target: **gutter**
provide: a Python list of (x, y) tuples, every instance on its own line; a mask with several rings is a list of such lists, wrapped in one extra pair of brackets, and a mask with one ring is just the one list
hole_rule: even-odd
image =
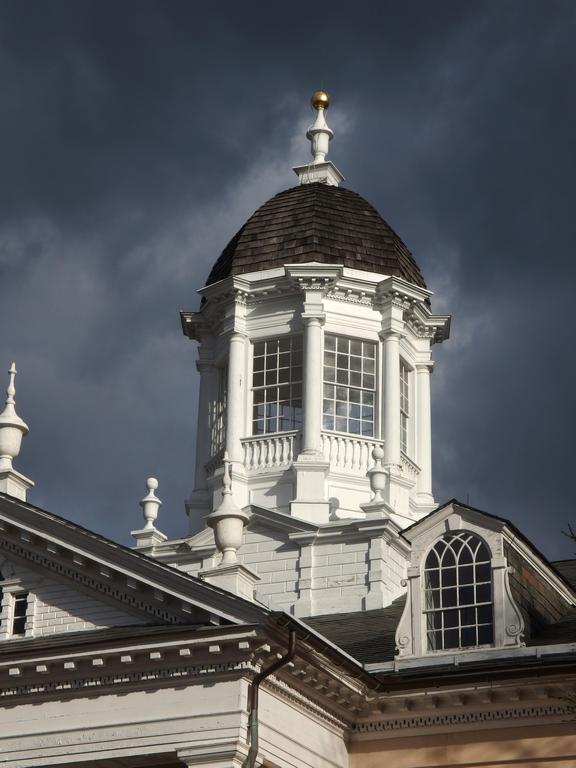
[(576, 642), (570, 643), (500, 649), (462, 652), (455, 654), (440, 654), (436, 656), (425, 656), (398, 660), (382, 663), (369, 663), (365, 665), (366, 671), (372, 674), (412, 674), (416, 675), (441, 669), (445, 670), (458, 669), (462, 671), (470, 669), (480, 669), (486, 666), (492, 668), (512, 663), (516, 667), (523, 662), (542, 663), (548, 661), (574, 660), (576, 653)]
[(288, 649), (286, 654), (256, 675), (252, 682), (249, 690), (248, 703), (249, 719), (248, 723), (249, 751), (248, 755), (241, 768), (254, 768), (258, 752), (259, 740), (258, 703), (259, 690), (260, 684), (268, 677), (292, 661), (296, 653), (296, 630), (292, 628), (289, 631)]

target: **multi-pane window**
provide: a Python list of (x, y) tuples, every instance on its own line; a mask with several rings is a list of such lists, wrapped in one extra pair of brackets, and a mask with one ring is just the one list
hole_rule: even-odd
[(224, 447), (226, 406), (226, 395), (228, 372), (227, 366), (218, 369), (218, 390), (210, 404), (210, 428), (211, 450), (213, 456)]
[(408, 426), (410, 413), (409, 370), (402, 360), (400, 363), (400, 446), (402, 452), (408, 453)]
[(426, 558), (424, 572), (425, 607), (428, 648), (433, 651), (474, 647), (493, 644), (494, 628), (491, 565), (490, 554), (485, 544), (476, 536), (468, 532), (461, 531), (444, 535), (434, 546)]
[(25, 635), (26, 616), (28, 604), (28, 592), (23, 592), (21, 593), (16, 593), (13, 597), (12, 628), (12, 635)]
[(252, 387), (253, 391), (253, 434), (273, 433), (298, 429), (302, 426), (302, 336), (294, 335), (254, 343)]
[(374, 410), (376, 390), (376, 344), (368, 342), (341, 337), (326, 335), (324, 341), (323, 425), (323, 429), (374, 437)]

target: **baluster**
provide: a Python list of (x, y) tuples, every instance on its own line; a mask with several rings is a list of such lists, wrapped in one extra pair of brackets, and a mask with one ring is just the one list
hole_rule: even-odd
[(353, 465), (352, 456), (353, 458), (353, 450), (354, 446), (353, 439), (348, 438), (346, 441), (346, 468), (352, 469)]

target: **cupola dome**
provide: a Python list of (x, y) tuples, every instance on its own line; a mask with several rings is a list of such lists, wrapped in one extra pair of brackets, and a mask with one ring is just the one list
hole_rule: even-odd
[(213, 267), (207, 281), (208, 285), (230, 276), (280, 267), (286, 264), (313, 262), (333, 264), (402, 278), (420, 287), (426, 287), (424, 279), (410, 251), (374, 207), (358, 194), (342, 187), (317, 182), (302, 184), (279, 193), (261, 206), (248, 220), (228, 244)]

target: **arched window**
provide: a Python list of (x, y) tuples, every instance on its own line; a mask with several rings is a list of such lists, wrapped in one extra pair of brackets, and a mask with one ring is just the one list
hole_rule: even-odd
[(482, 646), (492, 644), (494, 639), (494, 626), (490, 551), (480, 538), (466, 531), (447, 534), (437, 541), (426, 558), (424, 572), (425, 606), (428, 649), (434, 651)]

